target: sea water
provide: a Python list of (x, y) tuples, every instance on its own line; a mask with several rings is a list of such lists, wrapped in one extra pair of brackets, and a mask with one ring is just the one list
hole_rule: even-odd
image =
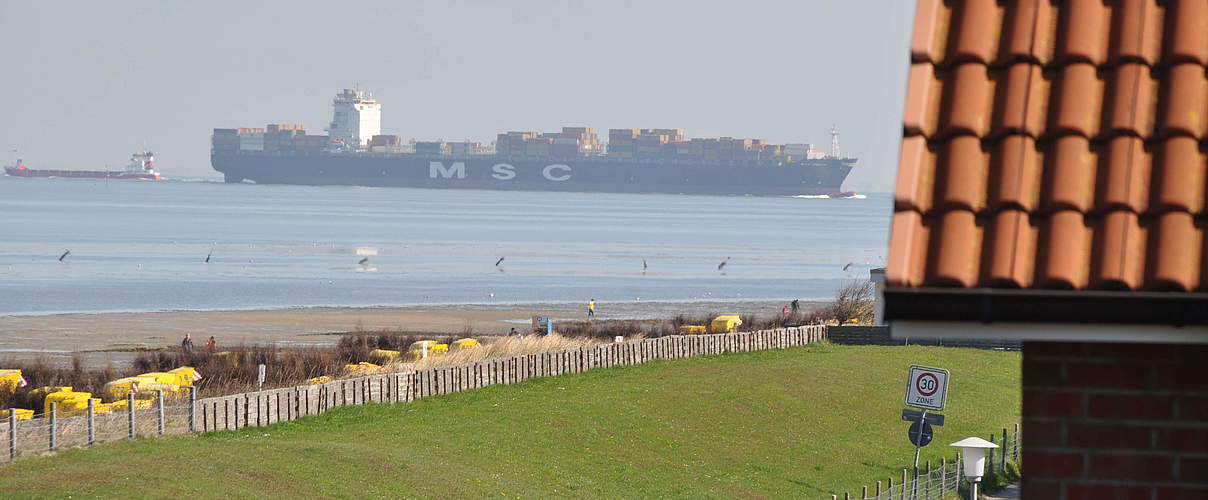
[(91, 179), (34, 179), (2, 177), (0, 185), (0, 315), (76, 312), (252, 309), (315, 306), (361, 306), (556, 303), (599, 301), (705, 301), (825, 299), (850, 280), (868, 279), (868, 269), (884, 265), (891, 204), (888, 194), (853, 199), (489, 191), (234, 184), (172, 181), (110, 181)]

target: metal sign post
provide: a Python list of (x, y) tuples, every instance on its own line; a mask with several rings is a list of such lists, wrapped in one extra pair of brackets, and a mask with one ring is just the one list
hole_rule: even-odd
[(949, 374), (946, 369), (912, 365), (910, 368), (904, 400), (906, 405), (921, 409), (921, 411), (908, 409), (902, 411), (902, 420), (912, 422), (908, 430), (908, 438), (915, 447), (913, 466), (913, 479), (911, 485), (911, 498), (917, 497), (917, 485), (919, 474), (919, 463), (921, 448), (929, 444), (934, 436), (932, 426), (943, 426), (944, 416), (940, 414), (929, 414), (929, 410), (942, 411), (946, 404), (946, 396)]

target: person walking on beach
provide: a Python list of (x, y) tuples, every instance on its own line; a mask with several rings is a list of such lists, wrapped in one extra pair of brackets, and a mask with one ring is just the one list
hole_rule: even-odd
[(587, 308), (587, 313), (589, 318), (594, 317), (595, 313), (595, 309), (596, 303), (594, 297), (588, 301)]
[(183, 351), (191, 351), (193, 346), (193, 342), (191, 339), (191, 334), (187, 333), (182, 341), (181, 346)]
[(210, 336), (207, 340), (205, 344), (205, 348), (206, 352), (211, 353), (215, 352), (216, 344), (216, 340), (214, 336)]
[(512, 337), (523, 338), (523, 337), (513, 326), (507, 336)]
[(795, 299), (790, 303), (791, 311), (794, 315), (795, 314), (799, 312), (799, 299)]

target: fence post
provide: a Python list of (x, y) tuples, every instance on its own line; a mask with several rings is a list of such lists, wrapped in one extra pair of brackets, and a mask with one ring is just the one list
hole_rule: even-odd
[(1001, 470), (1005, 473), (1007, 468), (1006, 467), (1007, 459), (1006, 461), (1007, 447), (1009, 443), (1007, 429), (1002, 427), (1002, 437), (1003, 441), (1001, 449), (1000, 458), (1000, 466)]
[(924, 498), (931, 500), (931, 465), (929, 459), (926, 463), (926, 474), (923, 487), (924, 491)]
[(87, 446), (92, 446), (95, 441), (95, 398), (89, 398), (87, 412)]
[[(994, 452), (991, 449), (987, 455), (987, 461), (988, 461), (986, 469), (990, 474), (993, 474), (995, 470)], [(989, 440), (991, 443), (995, 443), (995, 438), (992, 432), (989, 436)]]
[(127, 400), (128, 404), (127, 418), (128, 428), (128, 437), (133, 439), (136, 435), (134, 413), (135, 411), (135, 397), (133, 392), (129, 392)]
[(15, 460), (17, 451), (17, 423), (16, 425), (17, 419), (16, 408), (10, 408), (9, 415), (9, 450), (10, 460)]
[(164, 398), (162, 390), (156, 390), (157, 410), (157, 429), (160, 436), (164, 435), (165, 429), (165, 417)]
[(887, 483), (888, 491), (889, 495), (888, 496), (888, 500), (892, 500), (893, 496), (894, 479), (893, 477), (889, 477)]
[(882, 495), (882, 481), (878, 480), (876, 483), (876, 491), (875, 489), (877, 499), (880, 500)]
[(850, 500), (850, 495), (848, 492), (844, 492), (844, 500)]
[(942, 457), (940, 462), (941, 472), (941, 480), (940, 493), (941, 499), (947, 491), (947, 464), (946, 457)]
[(1019, 457), (1018, 458), (1019, 449), (1019, 425), (1017, 422), (1014, 426), (1014, 438), (1012, 444), (1012, 460), (1018, 463)]
[(58, 402), (52, 402), (50, 406), (49, 425), (49, 450), (53, 452), (57, 447), (57, 412)]
[(196, 402), (197, 404), (196, 386), (190, 385), (191, 386), (186, 386), (189, 392), (188, 423), (188, 431), (192, 433), (196, 432)]
[(907, 469), (903, 467), (901, 478), (902, 489), (901, 498), (902, 500), (906, 500), (907, 496), (907, 491), (911, 489), (914, 486), (908, 482), (908, 476)]

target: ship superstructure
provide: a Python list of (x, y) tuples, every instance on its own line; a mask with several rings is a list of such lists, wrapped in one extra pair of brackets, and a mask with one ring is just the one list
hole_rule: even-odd
[(381, 105), (367, 92), (356, 89), (344, 89), (341, 93), (337, 94), (333, 101), (333, 118), (327, 130), (330, 140), (336, 144), (347, 145), (357, 149), (367, 146), (372, 137), (380, 135)]
[(606, 143), (590, 127), (564, 127), (558, 132), (511, 131), (498, 134), (494, 143), (401, 140), (400, 136), (380, 134), (381, 105), (366, 91), (345, 89), (333, 100), (333, 117), (324, 135), (307, 135), (304, 125), (270, 124), (263, 128), (213, 129), (211, 160), (214, 169), (223, 173), (227, 182), (245, 182), (321, 185), (325, 184), (449, 188), (774, 195), (842, 195), (841, 184), (858, 160), (839, 155), (837, 130), (832, 128), (832, 154), (815, 151), (812, 144), (772, 144), (764, 140), (727, 137), (688, 138), (682, 129), (609, 129)]

